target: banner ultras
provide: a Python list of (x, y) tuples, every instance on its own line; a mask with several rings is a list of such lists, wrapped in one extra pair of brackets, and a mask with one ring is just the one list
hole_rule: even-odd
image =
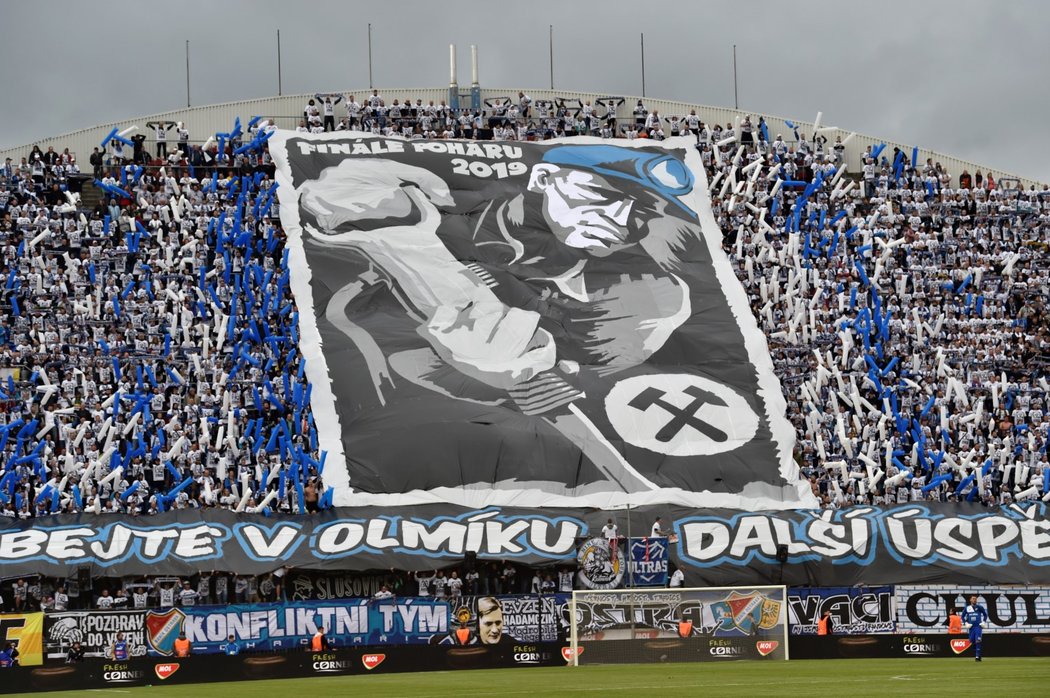
[(788, 604), (790, 631), (792, 635), (817, 635), (817, 621), (826, 613), (830, 613), (834, 634), (854, 634), (892, 633), (895, 629), (894, 606), (894, 591), (891, 586), (878, 587), (792, 588), (789, 593)]
[(76, 611), (47, 614), (44, 623), (44, 643), (45, 657), (49, 660), (64, 660), (71, 645), (79, 641), (87, 657), (101, 657), (112, 658), (112, 649), (118, 635), (122, 634), (130, 657), (146, 655), (145, 616), (143, 611)]
[(43, 659), (42, 650), (42, 633), (44, 613), (27, 613), (25, 614), (8, 614), (0, 615), (0, 648), (6, 647), (9, 642), (19, 651), (18, 662), (23, 666), (33, 666), (42, 664)]
[(620, 541), (612, 542), (602, 536), (584, 540), (577, 551), (578, 577), (580, 587), (592, 589), (610, 589), (626, 587), (666, 586), (668, 579), (669, 541), (666, 537), (625, 538), (626, 552), (620, 549)]
[[(561, 509), (531, 510), (494, 507), (476, 510), (436, 504), (413, 507), (402, 513), (375, 507), (333, 509), (308, 517), (267, 517), (212, 509), (171, 511), (144, 519), (101, 518), (90, 514), (54, 516), (27, 521), (0, 517), (0, 559), (5, 575), (40, 574), (66, 578), (76, 567), (100, 576), (193, 575), (202, 569), (258, 575), (282, 567), (319, 570), (425, 570), (462, 565), (466, 552), (475, 550), (479, 559), (512, 560), (529, 566), (572, 563), (580, 543), (597, 536), (610, 516), (621, 530), (627, 530), (627, 512)], [(745, 512), (715, 509), (698, 511), (659, 505), (630, 510), (633, 520), (647, 525), (659, 515), (678, 538), (670, 547), (671, 561), (685, 572), (685, 586), (732, 586), (740, 583), (843, 586), (899, 583), (1050, 584), (1050, 521), (1045, 503), (990, 508), (972, 504), (909, 504), (830, 511)], [(782, 563), (777, 557), (779, 546), (786, 546), (787, 557)]]
[(791, 457), (794, 435), (765, 342), (721, 245), (723, 236), (712, 216), (700, 156), (690, 138), (656, 143), (578, 138), (540, 144), (407, 140), (362, 134), (304, 134), (278, 130), (268, 142), (277, 167), (282, 224), (288, 236), (290, 283), (300, 309), (300, 334), (320, 447), (328, 452), (324, 480), (338, 487), (336, 503), (395, 506), (441, 501), (469, 506), (608, 506), (656, 503), (760, 509), (815, 504)]

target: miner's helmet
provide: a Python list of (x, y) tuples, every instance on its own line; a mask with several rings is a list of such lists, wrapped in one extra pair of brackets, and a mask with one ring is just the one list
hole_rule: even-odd
[(548, 148), (543, 156), (543, 162), (593, 172), (607, 178), (629, 181), (639, 185), (662, 198), (677, 205), (691, 218), (696, 214), (679, 198), (692, 191), (695, 179), (685, 164), (669, 153), (659, 152), (644, 148), (632, 148), (608, 145), (565, 145)]

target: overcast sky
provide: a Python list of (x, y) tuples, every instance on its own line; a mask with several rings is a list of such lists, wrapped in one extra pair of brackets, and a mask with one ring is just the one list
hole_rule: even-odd
[(740, 108), (808, 120), (823, 110), (823, 123), (936, 150), (1009, 172), (1050, 182), (1050, 99), (1046, 71), (1050, 63), (1050, 2), (1013, 0), (837, 1), (696, 1), (653, 3), (621, 0), (495, 3), (403, 0), (364, 2), (313, 0), (306, 2), (183, 0), (125, 2), (48, 0), (0, 0), (0, 148), (101, 123), (178, 108), (185, 104), (185, 40), (190, 40), (191, 99), (195, 106), (277, 94), (276, 29), (281, 31), (284, 94), (361, 88), (368, 85), (367, 23), (373, 24), (373, 74), (377, 87), (431, 87), (448, 85), (448, 43), (458, 43), (460, 85), (470, 82), (469, 44), (479, 45), (481, 86), (537, 89), (549, 86), (548, 25), (554, 23), (554, 77), (556, 89), (633, 95), (641, 92), (639, 32), (645, 32), (646, 95), (719, 106), (733, 106), (732, 45), (737, 45)]

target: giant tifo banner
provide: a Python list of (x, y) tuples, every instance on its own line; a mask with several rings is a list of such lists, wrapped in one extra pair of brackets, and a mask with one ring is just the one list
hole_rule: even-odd
[[(698, 153), (688, 139), (613, 144), (589, 138), (530, 143), (400, 140), (353, 133), (307, 135), (279, 131), (270, 138), (299, 318), (299, 342), (312, 388), (295, 400), (313, 407), (326, 484), (335, 487), (337, 507), (304, 519), (188, 509), (140, 519), (85, 514), (21, 520), (0, 518), (0, 562), (6, 575), (43, 574), (65, 578), (74, 566), (102, 575), (194, 574), (199, 568), (258, 575), (286, 565), (303, 570), (411, 570), (460, 565), (467, 553), (528, 564), (571, 563), (581, 542), (597, 537), (609, 515), (622, 533), (647, 530), (659, 515), (676, 541), (667, 550), (689, 587), (751, 584), (1050, 583), (1050, 523), (1044, 502), (992, 509), (966, 504), (913, 504), (822, 512), (791, 458), (794, 436), (766, 344), (721, 245)], [(660, 584), (663, 564), (632, 547), (623, 558), (635, 561), (614, 585), (639, 577)], [(596, 545), (592, 571), (608, 577)]]
[(816, 504), (791, 457), (794, 435), (765, 341), (721, 245), (722, 235), (711, 213), (700, 157), (690, 139), (612, 144), (593, 137), (534, 143), (409, 140), (350, 133), (308, 135), (278, 130), (268, 142), (277, 167), (282, 223), (288, 237), (289, 265), (320, 448), (327, 451), (324, 480), (337, 487), (336, 504), (399, 506), (439, 501), (467, 506), (611, 507), (628, 503), (778, 509)]
[[(465, 508), (442, 504), (416, 506), (399, 513), (381, 507), (337, 508), (306, 517), (270, 517), (219, 510), (178, 510), (143, 518), (126, 519), (85, 514), (43, 517), (27, 521), (0, 517), (0, 560), (5, 576), (39, 574), (65, 578), (77, 566), (97, 576), (191, 575), (202, 569), (258, 575), (284, 566), (308, 570), (425, 570), (462, 565), (467, 552), (476, 552), (479, 559), (512, 560), (529, 565), (573, 563), (580, 543), (596, 537), (609, 516), (625, 531), (627, 512), (561, 509)], [(631, 510), (632, 521), (646, 523), (660, 515), (678, 540), (668, 546), (672, 562), (684, 571), (686, 586), (731, 586), (745, 583), (843, 586), (883, 584), (1050, 584), (1050, 522), (1046, 503), (989, 508), (967, 503), (858, 507), (837, 511), (744, 512), (732, 510), (651, 506)], [(605, 579), (609, 551), (596, 542), (586, 571)], [(622, 554), (612, 572), (624, 581)], [(782, 545), (787, 557), (777, 560)]]

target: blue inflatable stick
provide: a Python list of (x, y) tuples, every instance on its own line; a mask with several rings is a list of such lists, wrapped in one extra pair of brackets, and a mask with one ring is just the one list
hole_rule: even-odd
[(169, 501), (174, 501), (175, 497), (189, 486), (193, 481), (193, 477), (186, 477), (181, 483), (167, 493), (166, 496)]
[(141, 481), (134, 481), (121, 495), (121, 501), (126, 503), (132, 494), (138, 490)]
[(119, 131), (119, 127), (114, 127), (100, 143), (100, 148), (105, 149), (110, 141), (116, 137)]
[(858, 271), (859, 276), (864, 286), (869, 286), (871, 285), (868, 277), (860, 261), (856, 259), (855, 263), (855, 267)]

